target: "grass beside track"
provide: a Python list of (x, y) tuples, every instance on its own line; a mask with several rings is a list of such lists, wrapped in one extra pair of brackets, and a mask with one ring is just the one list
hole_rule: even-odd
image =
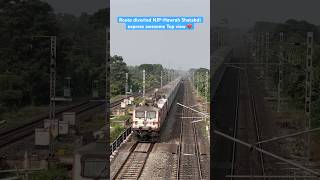
[(124, 121), (128, 120), (131, 116), (129, 115), (123, 115), (119, 116), (116, 116), (110, 119), (110, 142), (112, 142), (127, 128), (125, 124), (124, 126)]

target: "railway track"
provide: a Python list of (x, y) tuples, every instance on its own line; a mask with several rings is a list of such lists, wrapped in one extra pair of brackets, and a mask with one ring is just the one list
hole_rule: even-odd
[[(258, 118), (256, 108), (255, 100), (253, 94), (251, 97), (252, 109), (252, 111), (254, 119), (255, 129), (257, 142), (259, 142), (261, 138), (260, 137), (260, 131)], [(263, 155), (260, 151), (259, 153), (259, 157), (260, 163), (262, 174), (264, 177), (265, 175), (265, 167), (264, 162)], [(261, 148), (261, 144), (258, 144), (258, 147)], [(266, 179), (265, 177), (264, 179)]]
[[(235, 118), (234, 128), (234, 132), (233, 137), (240, 138), (251, 143), (255, 143), (261, 140), (260, 133), (261, 135), (259, 118), (256, 105), (255, 94), (252, 90), (249, 82), (248, 73), (248, 67), (244, 67), (244, 71), (239, 71), (237, 99), (236, 113)], [(242, 174), (255, 175), (258, 173), (263, 176), (265, 175), (265, 164), (263, 154), (259, 152), (246, 151), (244, 147), (239, 147), (234, 143), (233, 149), (231, 175), (238, 175)], [(240, 129), (238, 129), (238, 123), (240, 123)], [(239, 113), (241, 114), (239, 120)], [(241, 101), (239, 99), (241, 95)], [(232, 177), (229, 179), (233, 179)]]
[[(213, 102), (215, 102), (215, 105), (211, 112), (215, 115), (213, 120), (216, 125), (216, 128), (229, 135), (232, 136), (234, 135), (234, 131), (236, 115), (237, 103), (237, 94), (238, 78), (239, 74), (237, 69), (229, 67), (227, 67), (216, 93), (213, 97)], [(212, 136), (212, 143), (209, 145), (213, 147), (212, 156), (214, 157), (213, 161), (210, 165), (211, 174), (209, 178), (216, 179), (226, 179), (225, 175), (229, 175), (232, 167), (233, 145), (235, 144), (231, 141), (229, 141), (222, 137), (218, 136)], [(238, 153), (239, 149), (238, 145), (236, 145), (237, 151), (234, 153)], [(238, 160), (238, 156), (236, 156), (235, 162), (236, 164)], [(235, 170), (239, 167), (235, 166), (233, 170)], [(237, 131), (237, 136), (239, 133)]]
[[(6, 146), (14, 143), (26, 137), (33, 135), (36, 128), (40, 128), (44, 126), (43, 125), (44, 120), (48, 118), (48, 116), (42, 116), (31, 122), (5, 132), (0, 133), (0, 148), (2, 148)], [(71, 111), (76, 112), (77, 116), (79, 114), (85, 113), (88, 111), (102, 106), (106, 103), (102, 101), (86, 101), (84, 102), (83, 102), (56, 112), (56, 116), (58, 119), (61, 118), (63, 113), (66, 112)], [(111, 108), (119, 106), (121, 102), (124, 98), (118, 100), (111, 103)], [(135, 94), (134, 97), (139, 96), (138, 94)]]
[[(197, 133), (195, 125), (192, 121), (194, 119), (182, 119), (181, 122), (180, 128), (179, 147), (178, 152), (177, 173), (176, 177), (178, 180), (183, 179), (198, 179), (202, 180), (203, 178), (202, 174), (201, 161), (199, 150)], [(192, 95), (190, 91), (190, 84), (185, 82), (185, 86), (183, 103), (188, 106), (191, 106), (192, 101), (191, 100)], [(195, 116), (193, 112), (184, 108), (182, 111), (182, 115), (185, 117), (190, 117)]]
[[(238, 76), (237, 85), (237, 89), (236, 102), (235, 113), (234, 124), (233, 133), (233, 137), (236, 138), (237, 134), (238, 125), (239, 113), (239, 108), (240, 92), (240, 76)], [(234, 175), (236, 156), (236, 142), (233, 142), (232, 153), (231, 169), (230, 172), (231, 175)], [(238, 73), (240, 73), (240, 70), (238, 70)]]
[[(251, 107), (252, 114), (255, 132), (256, 137), (256, 142), (259, 142), (261, 139), (260, 124), (259, 119), (257, 114), (257, 110), (255, 97), (251, 92), (249, 81), (248, 71), (248, 67), (246, 67), (245, 77), (247, 82), (248, 88), (248, 95), (250, 99)], [(266, 175), (265, 168), (265, 164), (263, 155), (260, 151), (258, 157), (260, 164), (259, 162), (261, 169), (261, 175), (264, 176)], [(258, 143), (258, 147), (261, 148), (262, 148), (260, 143), (259, 145)], [(267, 178), (263, 178), (264, 180)]]
[[(248, 68), (246, 65), (245, 78), (246, 78), (246, 82), (248, 90), (248, 98), (250, 98), (250, 102), (251, 108), (252, 116), (254, 127), (255, 141), (257, 142), (261, 140), (260, 133), (261, 135), (260, 128), (260, 124), (259, 119), (257, 113), (257, 109), (256, 105), (255, 96), (251, 92), (251, 88), (250, 88), (248, 72)], [(264, 176), (266, 175), (265, 170), (265, 165), (263, 155), (260, 151), (258, 154), (258, 159), (261, 170), (261, 175)], [(258, 144), (258, 147), (261, 148), (261, 144)], [(262, 178), (265, 179), (267, 178)]]
[(139, 179), (143, 171), (144, 167), (151, 152), (155, 143), (142, 143), (136, 142), (132, 147), (129, 153), (129, 154), (115, 175), (112, 179)]

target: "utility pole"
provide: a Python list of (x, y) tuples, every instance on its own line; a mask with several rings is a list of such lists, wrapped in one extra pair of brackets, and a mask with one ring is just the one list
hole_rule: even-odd
[(220, 36), (219, 40), (220, 38), (220, 45), (219, 46), (220, 48), (223, 47), (224, 43), (223, 40), (224, 42), (224, 36), (223, 38), (224, 34), (223, 29), (222, 29), (219, 34)]
[[(197, 95), (199, 92), (199, 73), (196, 73), (196, 83)], [(198, 75), (197, 76), (197, 74), (198, 74)]]
[(220, 40), (221, 42), (220, 37), (220, 32), (218, 30), (217, 35), (217, 40), (218, 48), (222, 47), (221, 46)]
[(161, 89), (163, 86), (163, 71), (161, 70), (160, 83)]
[(268, 75), (268, 70), (269, 56), (270, 39), (270, 35), (268, 31), (266, 34), (265, 53), (266, 51), (265, 55), (266, 53), (265, 60), (266, 65), (265, 68), (266, 68), (265, 73), (267, 77)]
[(259, 50), (260, 46), (258, 45), (260, 45), (259, 36), (260, 38), (259, 33), (257, 33), (256, 36), (256, 43), (255, 41), (256, 47), (256, 51), (255, 55), (256, 59), (256, 62), (259, 62), (260, 55), (259, 57), (260, 48)]
[[(206, 75), (206, 102), (207, 102), (209, 94), (209, 74), (207, 70)], [(207, 107), (207, 106), (206, 105), (206, 107)]]
[[(109, 122), (110, 116), (110, 98), (111, 100), (110, 93), (110, 63), (111, 60), (110, 55), (109, 46), (110, 41), (109, 37), (110, 33), (109, 28), (106, 28), (106, 49), (105, 69), (106, 69), (105, 76), (105, 99), (106, 103), (105, 110), (105, 119), (106, 125), (105, 132), (106, 130), (105, 141), (106, 143), (108, 148), (107, 149), (107, 157), (110, 157), (111, 153), (110, 154), (111, 150), (109, 148), (110, 139), (108, 138), (107, 138), (110, 132), (110, 120)], [(106, 160), (106, 167), (108, 167), (110, 165), (108, 160), (107, 162)]]
[[(265, 41), (264, 43), (264, 32), (261, 32), (260, 37), (261, 35), (260, 39), (261, 37), (260, 44), (260, 49), (259, 47), (260, 51), (260, 63), (264, 63), (264, 56), (265, 52), (264, 45)], [(262, 78), (264, 74), (264, 70), (263, 66), (260, 66), (260, 75)]]
[(192, 75), (192, 80), (193, 86), (195, 86), (195, 82), (194, 79), (195, 75), (194, 77), (195, 72), (193, 70)]
[(281, 100), (281, 95), (282, 81), (283, 69), (282, 69), (283, 53), (283, 32), (280, 32), (280, 52), (279, 65), (278, 69), (279, 67), (278, 80), (278, 99), (277, 108), (277, 112), (280, 112)]
[(143, 70), (143, 97), (145, 97), (145, 70)]
[[(55, 119), (55, 104), (56, 90), (55, 92), (56, 84), (56, 36), (51, 36), (50, 38), (51, 42), (50, 53), (51, 51), (50, 66), (50, 107), (49, 114), (50, 126), (49, 130), (50, 134), (50, 154), (54, 154), (54, 141), (53, 128)], [(59, 120), (58, 123), (58, 127), (54, 127), (59, 129)]]
[(125, 94), (127, 98), (128, 90), (128, 73), (125, 73), (126, 78), (125, 85)]
[[(311, 127), (311, 103), (312, 93), (312, 89), (313, 67), (313, 50), (314, 52), (313, 45), (313, 32), (308, 32), (307, 35), (307, 48), (306, 67), (306, 79), (305, 98), (305, 112), (307, 116), (306, 123), (306, 129), (310, 129)], [(307, 156), (310, 160), (310, 145), (311, 147), (310, 138), (310, 134), (308, 134), (307, 137)]]
[[(49, 149), (49, 157), (54, 154), (54, 144), (55, 136), (59, 136), (59, 121), (56, 121), (55, 116), (55, 101), (72, 101), (72, 99), (71, 98), (61, 97), (56, 97), (56, 36), (32, 36), (32, 38), (50, 38), (50, 75), (49, 100), (49, 119), (50, 123), (49, 128), (49, 142), (50, 140)], [(68, 81), (69, 91), (70, 89), (70, 82), (71, 78), (67, 78), (69, 82)]]
[[(210, 97), (209, 88), (210, 88), (209, 83), (210, 80), (209, 75), (209, 71), (207, 71), (206, 74), (206, 91), (205, 106), (205, 111), (206, 113), (210, 113), (209, 110), (208, 105), (211, 105), (209, 104), (208, 104), (208, 100), (210, 101), (209, 95)], [(209, 140), (210, 138), (210, 119), (205, 120), (207, 121), (206, 124), (206, 131), (207, 129)]]
[(175, 72), (173, 68), (172, 71), (172, 82), (175, 78)]
[(94, 80), (92, 84), (92, 98), (98, 98), (99, 96), (99, 81), (98, 80)]

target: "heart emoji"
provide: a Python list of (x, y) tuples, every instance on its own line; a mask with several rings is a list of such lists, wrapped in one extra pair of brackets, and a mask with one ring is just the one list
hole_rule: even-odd
[(192, 28), (192, 24), (188, 24), (186, 25), (188, 29), (191, 29)]

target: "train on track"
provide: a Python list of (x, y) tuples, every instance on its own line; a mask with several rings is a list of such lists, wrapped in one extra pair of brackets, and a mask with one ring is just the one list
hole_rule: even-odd
[(180, 87), (182, 80), (181, 76), (161, 88), (153, 94), (145, 98), (143, 103), (138, 106), (134, 107), (132, 115), (132, 129), (140, 141), (154, 142), (157, 141), (160, 135), (160, 131), (166, 119), (168, 113), (170, 109)]

